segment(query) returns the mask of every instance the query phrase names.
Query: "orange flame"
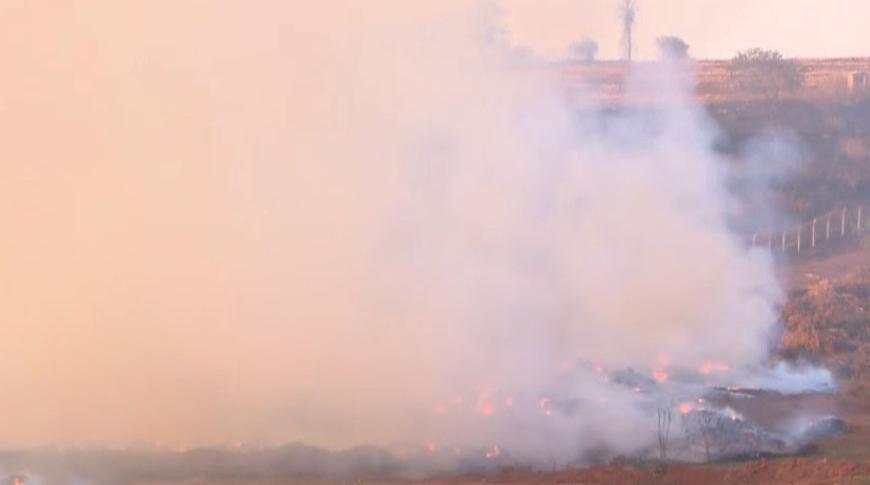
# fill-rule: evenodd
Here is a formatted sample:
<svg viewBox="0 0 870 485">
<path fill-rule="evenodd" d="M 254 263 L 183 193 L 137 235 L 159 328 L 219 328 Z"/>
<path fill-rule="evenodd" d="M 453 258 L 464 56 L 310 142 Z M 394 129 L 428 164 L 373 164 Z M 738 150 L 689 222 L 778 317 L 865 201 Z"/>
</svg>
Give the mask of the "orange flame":
<svg viewBox="0 0 870 485">
<path fill-rule="evenodd" d="M 481 414 L 485 416 L 489 416 L 493 413 L 494 409 L 493 405 L 490 403 L 484 403 L 483 405 L 482 403 L 480 410 Z"/>
<path fill-rule="evenodd" d="M 714 371 L 729 371 L 729 366 L 724 363 L 715 362 L 709 359 L 703 366 L 699 368 L 699 372 L 703 374 L 709 374 Z"/>
<path fill-rule="evenodd" d="M 667 372 L 659 370 L 653 370 L 652 373 L 653 378 L 657 381 L 661 383 L 663 383 L 667 382 L 668 378 L 668 376 Z"/>
<path fill-rule="evenodd" d="M 691 412 L 692 410 L 692 405 L 689 403 L 683 403 L 679 405 L 679 411 L 681 415 L 685 415 Z"/>
<path fill-rule="evenodd" d="M 501 455 L 501 451 L 499 447 L 496 445 L 490 450 L 486 452 L 486 458 L 489 459 L 494 459 Z"/>
<path fill-rule="evenodd" d="M 479 394 L 477 404 L 480 411 L 482 415 L 487 416 L 491 415 L 494 410 L 494 406 L 490 401 L 491 391 L 488 389 L 482 389 Z"/>
</svg>

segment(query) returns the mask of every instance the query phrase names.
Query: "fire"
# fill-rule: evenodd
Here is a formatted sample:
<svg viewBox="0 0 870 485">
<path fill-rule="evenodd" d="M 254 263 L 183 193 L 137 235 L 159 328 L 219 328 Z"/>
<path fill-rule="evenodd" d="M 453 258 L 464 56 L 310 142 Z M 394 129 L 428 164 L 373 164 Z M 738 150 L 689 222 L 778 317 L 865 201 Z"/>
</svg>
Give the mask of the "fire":
<svg viewBox="0 0 870 485">
<path fill-rule="evenodd" d="M 548 397 L 543 397 L 538 400 L 539 407 L 541 408 L 545 415 L 550 416 L 551 412 L 549 408 L 549 402 L 552 400 Z"/>
<path fill-rule="evenodd" d="M 501 455 L 501 451 L 499 447 L 497 445 L 492 447 L 492 449 L 486 452 L 486 458 L 489 459 L 494 459 Z"/>
<path fill-rule="evenodd" d="M 493 405 L 490 403 L 484 403 L 483 405 L 482 403 L 480 410 L 482 415 L 487 416 L 491 415 L 493 413 L 494 409 Z"/>
<path fill-rule="evenodd" d="M 490 402 L 491 392 L 490 390 L 485 388 L 480 391 L 478 398 L 477 405 L 480 411 L 483 416 L 488 416 L 492 414 L 494 410 L 494 405 Z"/>
<path fill-rule="evenodd" d="M 668 376 L 667 372 L 659 370 L 653 370 L 652 373 L 653 378 L 657 381 L 661 383 L 663 383 L 667 382 L 668 378 Z"/>
<path fill-rule="evenodd" d="M 686 415 L 692 411 L 692 405 L 689 403 L 683 403 L 679 405 L 679 411 L 681 415 Z"/>
<path fill-rule="evenodd" d="M 703 366 L 699 368 L 699 372 L 703 374 L 709 374 L 714 371 L 729 371 L 729 367 L 726 363 L 715 362 L 709 359 Z"/>
<path fill-rule="evenodd" d="M 664 383 L 668 381 L 668 373 L 664 369 L 668 367 L 670 360 L 668 356 L 664 354 L 660 354 L 657 359 L 658 364 L 658 368 L 654 368 L 651 373 L 653 378 L 660 383 Z"/>
</svg>

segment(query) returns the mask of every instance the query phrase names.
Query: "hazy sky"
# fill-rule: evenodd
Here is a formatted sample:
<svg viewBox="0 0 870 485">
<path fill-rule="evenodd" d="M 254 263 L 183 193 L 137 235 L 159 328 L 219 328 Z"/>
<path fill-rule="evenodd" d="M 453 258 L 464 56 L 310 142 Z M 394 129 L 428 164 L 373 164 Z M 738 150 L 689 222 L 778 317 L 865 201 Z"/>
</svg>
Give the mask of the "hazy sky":
<svg viewBox="0 0 870 485">
<path fill-rule="evenodd" d="M 866 28 L 866 19 L 870 17 L 870 2 L 863 0 L 637 0 L 638 10 L 636 29 L 637 46 L 636 55 L 641 58 L 655 57 L 654 39 L 661 35 L 678 35 L 691 45 L 691 54 L 697 58 L 729 58 L 737 51 L 752 46 L 776 48 L 788 56 L 803 57 L 845 57 L 870 55 L 870 36 Z M 515 42 L 530 46 L 537 52 L 549 57 L 563 55 L 566 45 L 583 36 L 588 36 L 598 41 L 600 57 L 611 58 L 618 56 L 620 33 L 616 0 L 504 0 L 507 17 L 506 22 Z"/>
</svg>

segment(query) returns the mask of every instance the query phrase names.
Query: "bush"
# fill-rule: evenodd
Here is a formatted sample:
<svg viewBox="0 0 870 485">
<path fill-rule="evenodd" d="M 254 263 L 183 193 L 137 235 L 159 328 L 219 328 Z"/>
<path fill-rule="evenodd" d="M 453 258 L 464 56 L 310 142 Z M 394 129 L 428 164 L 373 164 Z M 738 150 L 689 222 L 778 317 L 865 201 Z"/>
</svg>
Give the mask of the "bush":
<svg viewBox="0 0 870 485">
<path fill-rule="evenodd" d="M 731 61 L 731 68 L 732 76 L 736 77 L 739 86 L 743 89 L 759 93 L 768 98 L 778 98 L 781 92 L 794 92 L 803 85 L 803 74 L 799 64 L 795 61 L 785 59 L 779 51 L 753 48 L 738 53 Z"/>
<path fill-rule="evenodd" d="M 690 46 L 682 39 L 680 37 L 672 36 L 662 36 L 656 40 L 659 51 L 660 58 L 665 59 L 684 59 L 688 57 L 688 50 Z"/>
</svg>

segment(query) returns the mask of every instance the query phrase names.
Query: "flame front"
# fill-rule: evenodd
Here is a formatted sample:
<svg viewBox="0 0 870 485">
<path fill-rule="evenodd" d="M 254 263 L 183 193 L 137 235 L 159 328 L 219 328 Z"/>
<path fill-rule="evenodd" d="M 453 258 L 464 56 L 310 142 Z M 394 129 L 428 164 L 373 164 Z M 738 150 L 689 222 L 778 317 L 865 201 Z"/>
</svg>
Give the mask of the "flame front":
<svg viewBox="0 0 870 485">
<path fill-rule="evenodd" d="M 703 366 L 699 368 L 699 372 L 703 374 L 709 374 L 715 371 L 719 371 L 723 372 L 729 370 L 729 366 L 725 363 L 717 362 L 711 360 L 707 360 Z"/>
</svg>

